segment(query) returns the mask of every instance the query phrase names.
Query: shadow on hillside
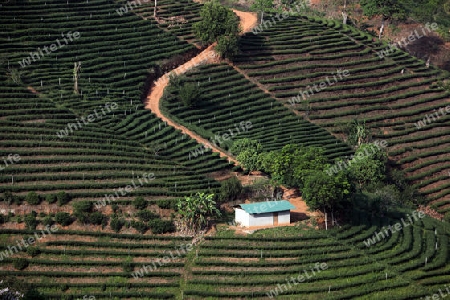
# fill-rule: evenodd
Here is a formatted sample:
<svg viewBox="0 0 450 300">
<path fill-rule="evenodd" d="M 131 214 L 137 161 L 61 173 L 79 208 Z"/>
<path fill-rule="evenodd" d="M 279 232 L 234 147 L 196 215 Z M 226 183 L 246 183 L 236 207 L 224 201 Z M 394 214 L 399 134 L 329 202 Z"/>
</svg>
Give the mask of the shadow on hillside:
<svg viewBox="0 0 450 300">
<path fill-rule="evenodd" d="M 310 219 L 311 218 L 304 213 L 296 212 L 291 212 L 291 223 L 292 223 L 296 222 Z"/>
<path fill-rule="evenodd" d="M 421 59 L 427 59 L 429 55 L 436 55 L 441 52 L 441 48 L 444 44 L 444 41 L 440 38 L 436 36 L 424 36 L 419 39 L 415 41 L 408 44 L 407 49 L 411 54 Z"/>
</svg>

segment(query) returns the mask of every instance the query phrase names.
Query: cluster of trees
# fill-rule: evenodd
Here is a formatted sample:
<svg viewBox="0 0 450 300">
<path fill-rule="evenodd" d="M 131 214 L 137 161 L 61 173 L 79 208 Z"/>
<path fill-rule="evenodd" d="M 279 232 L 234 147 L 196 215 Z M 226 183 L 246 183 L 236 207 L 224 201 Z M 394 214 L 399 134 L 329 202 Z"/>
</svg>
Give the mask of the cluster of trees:
<svg viewBox="0 0 450 300">
<path fill-rule="evenodd" d="M 127 221 L 123 214 L 119 214 L 121 210 L 116 202 L 112 204 L 113 213 L 110 218 L 95 209 L 92 201 L 79 201 L 73 203 L 73 214 L 62 212 L 47 214 L 43 212 L 38 214 L 34 209 L 31 213 L 21 216 L 17 216 L 17 222 L 21 223 L 24 222 L 27 229 L 35 230 L 39 224 L 48 225 L 58 224 L 62 226 L 68 226 L 77 220 L 80 224 L 87 225 L 101 225 L 103 229 L 109 224 L 111 228 L 117 233 L 125 226 L 134 228 L 141 233 L 145 233 L 149 229 L 155 234 L 160 234 L 170 232 L 174 232 L 176 228 L 172 220 L 162 220 L 159 215 L 147 209 L 148 203 L 143 197 L 139 196 L 132 201 L 132 206 L 139 211 L 135 214 L 136 220 Z M 53 203 L 57 202 L 61 205 L 67 204 L 71 198 L 64 192 L 60 192 L 56 194 L 47 194 L 45 198 L 49 203 Z M 42 203 L 43 197 L 34 192 L 29 192 L 20 202 L 24 200 L 31 205 L 36 205 Z M 163 209 L 176 209 L 176 201 L 164 199 L 157 201 L 157 205 Z M 8 216 L 0 215 L 0 224 L 12 220 L 15 214 L 9 213 Z M 3 198 L 6 200 L 14 201 L 15 196 L 9 192 L 5 192 Z"/>
<path fill-rule="evenodd" d="M 371 144 L 361 143 L 353 156 L 364 155 L 364 159 L 352 161 L 351 165 L 331 175 L 324 172 L 331 167 L 322 148 L 312 147 L 300 147 L 296 145 L 289 144 L 277 151 L 264 152 L 262 147 L 257 141 L 245 139 L 235 141 L 230 151 L 248 172 L 258 170 L 268 173 L 276 184 L 281 184 L 301 189 L 303 198 L 311 209 L 328 210 L 332 211 L 341 209 L 349 206 L 351 202 L 351 196 L 357 189 L 361 190 L 376 182 L 380 182 L 385 179 L 387 156 L 383 150 L 375 147 Z M 371 147 L 371 155 L 367 155 L 367 147 Z"/>
<path fill-rule="evenodd" d="M 237 16 L 233 12 L 233 11 L 223 6 L 217 0 L 213 0 L 204 4 L 200 12 L 201 21 L 197 22 L 193 26 L 194 31 L 198 39 L 205 43 L 211 44 L 217 42 L 216 51 L 223 57 L 232 57 L 238 53 L 238 38 L 241 31 L 239 20 Z"/>
<path fill-rule="evenodd" d="M 450 28 L 450 2 L 447 0 L 399 0 L 401 1 L 393 0 L 361 0 L 360 3 L 364 15 L 370 18 L 377 16 L 382 16 L 383 21 L 404 21 L 408 18 L 412 18 L 416 21 L 424 23 L 431 22 L 435 22 L 440 25 L 439 33 L 445 38 L 449 37 L 447 30 L 443 30 L 444 27 Z"/>
<path fill-rule="evenodd" d="M 132 204 L 134 208 L 138 210 L 133 216 L 137 219 L 127 220 L 119 214 L 121 211 L 115 203 L 112 208 L 114 213 L 111 216 L 109 225 L 110 224 L 111 229 L 118 233 L 125 225 L 127 228 L 132 227 L 142 234 L 146 233 L 150 228 L 153 234 L 162 234 L 176 231 L 176 228 L 172 220 L 162 220 L 159 215 L 147 209 L 148 203 L 143 197 L 139 196 L 134 199 Z M 159 200 L 157 203 L 160 208 L 173 208 L 173 201 L 167 200 Z"/>
<path fill-rule="evenodd" d="M 70 202 L 71 196 L 65 192 L 61 191 L 55 194 L 38 195 L 36 192 L 29 192 L 25 197 L 12 194 L 10 191 L 5 191 L 3 195 L 2 200 L 9 205 L 13 204 L 20 205 L 25 201 L 28 205 L 37 205 L 41 204 L 45 200 L 49 204 L 53 204 L 57 202 L 60 207 Z"/>
</svg>

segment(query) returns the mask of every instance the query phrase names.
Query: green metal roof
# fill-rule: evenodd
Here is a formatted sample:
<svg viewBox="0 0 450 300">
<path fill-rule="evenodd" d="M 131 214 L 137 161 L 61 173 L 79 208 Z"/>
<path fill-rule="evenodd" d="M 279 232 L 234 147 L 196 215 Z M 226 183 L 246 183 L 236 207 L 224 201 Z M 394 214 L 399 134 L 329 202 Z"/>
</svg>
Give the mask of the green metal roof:
<svg viewBox="0 0 450 300">
<path fill-rule="evenodd" d="M 289 210 L 295 208 L 289 201 L 285 200 L 282 200 L 278 201 L 267 201 L 248 204 L 244 204 L 236 205 L 241 208 L 245 211 L 250 214 L 257 214 L 275 212 L 284 211 Z"/>
</svg>

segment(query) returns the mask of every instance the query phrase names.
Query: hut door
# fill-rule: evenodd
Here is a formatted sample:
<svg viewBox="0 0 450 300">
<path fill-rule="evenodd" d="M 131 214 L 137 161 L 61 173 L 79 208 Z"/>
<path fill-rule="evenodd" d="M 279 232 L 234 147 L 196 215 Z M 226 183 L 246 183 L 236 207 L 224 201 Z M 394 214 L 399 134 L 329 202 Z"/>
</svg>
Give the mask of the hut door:
<svg viewBox="0 0 450 300">
<path fill-rule="evenodd" d="M 278 212 L 274 212 L 273 215 L 273 224 L 274 226 L 278 225 Z"/>
</svg>

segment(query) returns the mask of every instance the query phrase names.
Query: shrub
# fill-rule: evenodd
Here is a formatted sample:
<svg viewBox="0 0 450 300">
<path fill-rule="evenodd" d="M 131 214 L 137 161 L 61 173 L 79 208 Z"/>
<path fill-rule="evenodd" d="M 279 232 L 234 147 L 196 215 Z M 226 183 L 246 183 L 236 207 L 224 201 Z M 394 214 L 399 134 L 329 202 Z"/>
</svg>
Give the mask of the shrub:
<svg viewBox="0 0 450 300">
<path fill-rule="evenodd" d="M 24 219 L 26 227 L 26 228 L 30 229 L 35 230 L 37 225 L 39 224 L 39 222 L 36 218 L 36 215 L 32 213 L 30 214 L 25 216 Z"/>
<path fill-rule="evenodd" d="M 67 204 L 70 200 L 70 196 L 66 193 L 64 191 L 60 191 L 62 192 L 57 193 L 56 198 L 57 196 L 58 205 L 61 206 Z"/>
<path fill-rule="evenodd" d="M 49 204 L 53 204 L 54 203 L 58 200 L 56 195 L 54 194 L 47 194 L 45 198 L 45 199 Z"/>
<path fill-rule="evenodd" d="M 90 222 L 90 215 L 88 213 L 80 212 L 76 212 L 74 215 L 77 219 L 80 224 L 89 224 Z"/>
<path fill-rule="evenodd" d="M 241 183 L 237 177 L 235 176 L 234 176 L 222 182 L 221 184 L 219 197 L 220 201 L 231 201 L 236 200 L 241 193 L 243 188 Z"/>
<path fill-rule="evenodd" d="M 15 196 L 9 191 L 5 191 L 3 195 L 3 200 L 9 205 L 10 205 L 15 202 L 14 200 Z"/>
<path fill-rule="evenodd" d="M 34 192 L 29 192 L 26 197 L 25 199 L 28 204 L 32 205 L 36 205 L 40 204 L 41 200 L 38 194 Z"/>
<path fill-rule="evenodd" d="M 34 257 L 40 254 L 41 252 L 39 248 L 35 247 L 28 247 L 27 250 L 27 254 L 31 256 L 32 257 Z"/>
<path fill-rule="evenodd" d="M 89 218 L 89 222 L 94 225 L 101 225 L 106 217 L 102 213 L 98 212 L 94 212 L 90 214 Z"/>
<path fill-rule="evenodd" d="M 50 216 L 46 216 L 42 221 L 43 225 L 48 226 L 49 226 L 53 225 L 54 221 L 52 217 Z"/>
<path fill-rule="evenodd" d="M 111 207 L 114 213 L 117 213 L 119 211 L 119 207 L 118 204 L 114 203 L 111 205 Z"/>
<path fill-rule="evenodd" d="M 176 203 L 173 201 L 168 199 L 165 199 L 157 201 L 158 208 L 159 207 L 163 209 L 175 209 L 176 207 Z"/>
<path fill-rule="evenodd" d="M 147 206 L 147 202 L 144 198 L 139 196 L 140 197 L 135 198 L 134 202 L 133 203 L 134 207 L 139 210 L 142 210 L 146 208 Z"/>
<path fill-rule="evenodd" d="M 60 287 L 61 291 L 65 292 L 65 290 L 66 292 L 69 288 L 67 284 L 62 284 Z"/>
<path fill-rule="evenodd" d="M 117 234 L 120 231 L 123 226 L 124 226 L 125 222 L 123 219 L 120 219 L 116 217 L 115 217 L 111 219 L 110 224 L 111 229 L 115 231 Z"/>
<path fill-rule="evenodd" d="M 17 205 L 21 205 L 23 201 L 23 198 L 19 196 L 15 196 L 14 194 L 13 199 L 13 203 Z"/>
<path fill-rule="evenodd" d="M 69 213 L 63 212 L 58 212 L 55 217 L 57 223 L 63 226 L 67 226 L 70 225 L 73 221 L 73 220 Z"/>
<path fill-rule="evenodd" d="M 74 211 L 78 213 L 79 212 L 91 212 L 93 204 L 92 202 L 88 201 L 80 201 L 73 203 L 73 205 Z"/>
<path fill-rule="evenodd" d="M 14 268 L 18 270 L 23 270 L 28 267 L 29 263 L 29 261 L 27 259 L 23 258 L 16 258 L 18 259 L 14 259 L 13 264 Z"/>
<path fill-rule="evenodd" d="M 201 92 L 200 88 L 195 84 L 193 83 L 185 83 L 183 86 L 179 87 L 178 92 L 178 96 L 186 108 L 187 107 L 191 107 L 193 106 L 200 100 Z"/>
<path fill-rule="evenodd" d="M 154 219 L 149 223 L 150 225 L 151 230 L 153 234 L 162 234 L 166 233 L 175 232 L 176 230 L 176 228 L 173 222 L 173 221 L 164 220 L 158 219 Z"/>
<path fill-rule="evenodd" d="M 148 226 L 145 223 L 141 222 L 132 221 L 131 224 L 132 227 L 142 234 L 143 234 L 148 230 Z"/>
<path fill-rule="evenodd" d="M 150 221 L 151 219 L 155 219 L 159 217 L 159 216 L 148 210 L 141 210 L 136 213 L 136 215 L 141 221 L 146 222 Z"/>
</svg>

